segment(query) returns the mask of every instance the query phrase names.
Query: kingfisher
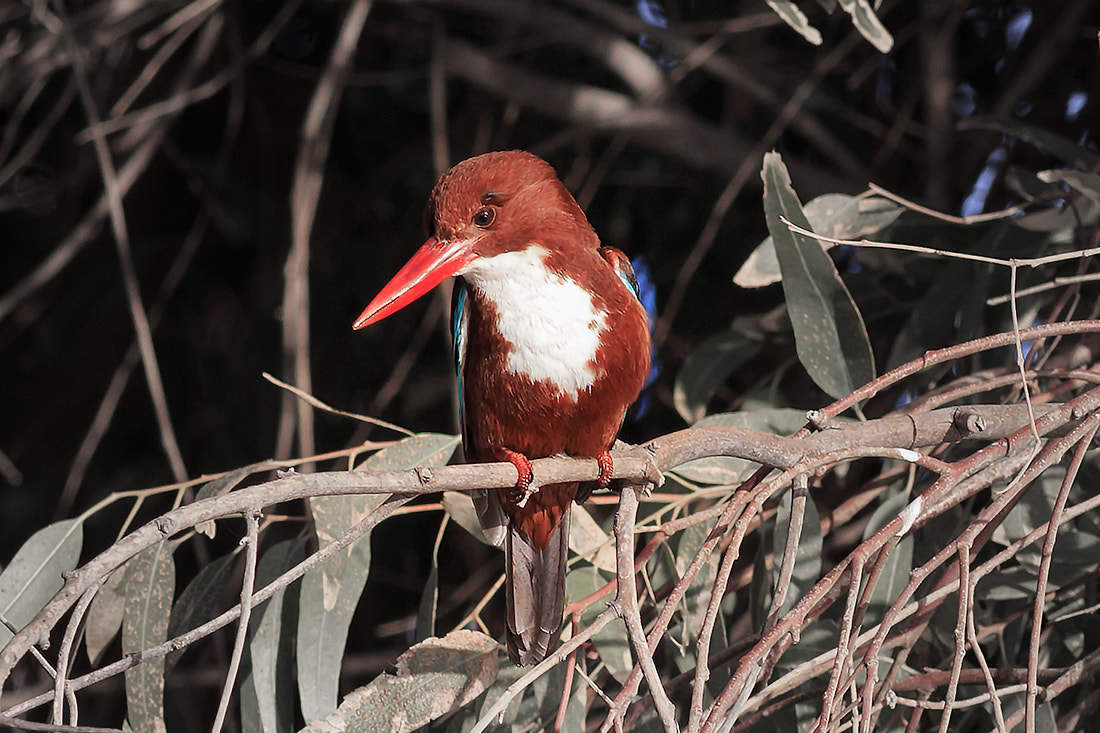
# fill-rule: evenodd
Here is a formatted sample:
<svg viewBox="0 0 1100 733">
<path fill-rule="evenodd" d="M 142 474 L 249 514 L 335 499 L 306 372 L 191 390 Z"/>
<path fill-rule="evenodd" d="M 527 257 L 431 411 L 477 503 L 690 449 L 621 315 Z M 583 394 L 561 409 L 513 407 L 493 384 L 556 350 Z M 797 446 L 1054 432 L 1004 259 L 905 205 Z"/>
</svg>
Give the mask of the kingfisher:
<svg viewBox="0 0 1100 733">
<path fill-rule="evenodd" d="M 360 330 L 403 308 L 451 276 L 457 276 L 452 325 L 463 446 L 467 462 L 509 461 L 519 474 L 514 488 L 475 491 L 472 498 L 487 539 L 505 549 L 508 656 L 519 666 L 540 662 L 556 647 L 563 615 L 570 504 L 609 484 L 613 469 L 610 451 L 628 409 L 646 383 L 650 358 L 650 329 L 629 258 L 619 250 L 603 246 L 584 213 L 548 163 L 524 150 L 487 153 L 458 163 L 441 177 L 430 194 L 424 217 L 429 238 L 365 309 L 352 326 Z M 597 482 L 533 485 L 532 459 L 552 456 L 596 458 L 600 469 Z"/>
</svg>

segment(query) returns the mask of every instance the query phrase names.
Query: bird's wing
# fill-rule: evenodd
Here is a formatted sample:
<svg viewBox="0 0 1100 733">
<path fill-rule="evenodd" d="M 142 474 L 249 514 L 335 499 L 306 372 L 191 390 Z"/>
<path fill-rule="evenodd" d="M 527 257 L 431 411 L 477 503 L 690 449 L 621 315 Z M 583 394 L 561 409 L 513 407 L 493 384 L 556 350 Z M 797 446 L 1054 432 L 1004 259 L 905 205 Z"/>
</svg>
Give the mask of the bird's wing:
<svg viewBox="0 0 1100 733">
<path fill-rule="evenodd" d="M 457 383 L 458 416 L 464 449 L 470 455 L 465 419 L 466 410 L 464 400 L 464 372 L 469 318 L 467 285 L 459 277 L 452 292 L 452 319 L 451 323 L 453 352 Z M 470 493 L 484 533 L 491 543 L 498 546 L 504 541 L 507 529 L 507 518 L 501 507 L 495 490 L 479 490 Z"/>
<path fill-rule="evenodd" d="M 458 419 L 464 447 L 467 447 L 467 438 L 465 424 L 464 385 L 464 370 L 469 317 L 467 308 L 468 292 L 464 280 L 457 278 L 452 293 L 451 329 L 454 365 L 457 382 Z"/>
<path fill-rule="evenodd" d="M 610 264 L 620 278 L 637 299 L 641 300 L 639 285 L 632 263 L 625 253 L 616 248 L 608 246 L 601 246 L 598 253 Z"/>
</svg>

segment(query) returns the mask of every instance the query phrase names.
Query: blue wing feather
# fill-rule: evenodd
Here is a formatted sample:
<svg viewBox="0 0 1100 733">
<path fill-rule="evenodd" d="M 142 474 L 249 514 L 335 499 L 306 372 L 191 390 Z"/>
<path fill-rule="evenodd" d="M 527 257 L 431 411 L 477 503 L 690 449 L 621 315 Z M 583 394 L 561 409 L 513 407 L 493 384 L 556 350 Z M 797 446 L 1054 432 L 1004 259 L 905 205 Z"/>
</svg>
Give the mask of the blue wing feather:
<svg viewBox="0 0 1100 733">
<path fill-rule="evenodd" d="M 451 324 L 454 365 L 457 382 L 458 419 L 464 447 L 467 445 L 465 418 L 464 391 L 464 369 L 469 316 L 467 308 L 468 293 L 466 283 L 459 277 L 452 292 L 452 314 Z"/>
<path fill-rule="evenodd" d="M 643 260 L 639 257 L 632 262 L 623 252 L 611 247 L 601 247 L 600 254 L 612 267 L 621 280 L 642 304 L 648 316 L 651 337 L 655 318 L 656 304 L 655 287 Z M 653 345 L 650 358 L 651 367 L 645 383 L 646 388 L 656 379 L 660 370 L 655 346 Z M 648 410 L 648 395 L 643 393 L 636 403 L 634 415 L 635 420 Z"/>
<path fill-rule="evenodd" d="M 463 445 L 467 452 L 467 460 L 469 460 L 469 445 L 465 415 L 464 382 L 466 353 L 469 328 L 469 295 L 467 285 L 461 278 L 457 278 L 452 294 L 452 318 L 451 323 L 453 352 L 457 383 L 458 416 Z M 471 492 L 470 496 L 487 540 L 494 545 L 501 545 L 507 533 L 508 519 L 501 508 L 496 491 L 479 490 Z"/>
</svg>

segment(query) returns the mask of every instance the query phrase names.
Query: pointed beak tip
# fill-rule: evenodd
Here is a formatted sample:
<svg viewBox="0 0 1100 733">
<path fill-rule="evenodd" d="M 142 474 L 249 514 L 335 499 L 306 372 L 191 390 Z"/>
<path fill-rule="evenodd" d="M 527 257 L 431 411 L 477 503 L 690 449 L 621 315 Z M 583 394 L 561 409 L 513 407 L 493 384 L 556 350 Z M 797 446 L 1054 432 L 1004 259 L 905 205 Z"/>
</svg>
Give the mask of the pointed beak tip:
<svg viewBox="0 0 1100 733">
<path fill-rule="evenodd" d="M 360 330 L 387 317 L 420 297 L 474 259 L 471 240 L 440 242 L 433 237 L 425 243 L 389 282 L 353 323 L 353 330 Z"/>
<path fill-rule="evenodd" d="M 369 305 L 356 319 L 352 325 L 353 330 L 361 330 L 378 320 L 376 310 Z"/>
</svg>

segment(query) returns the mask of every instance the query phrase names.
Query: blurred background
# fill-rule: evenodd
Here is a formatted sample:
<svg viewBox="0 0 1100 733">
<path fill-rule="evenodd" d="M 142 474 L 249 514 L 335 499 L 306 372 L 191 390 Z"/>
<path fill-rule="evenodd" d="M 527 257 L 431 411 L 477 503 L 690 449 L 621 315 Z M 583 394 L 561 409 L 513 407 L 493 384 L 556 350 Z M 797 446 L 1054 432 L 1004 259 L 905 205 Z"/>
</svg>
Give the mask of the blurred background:
<svg viewBox="0 0 1100 733">
<path fill-rule="evenodd" d="M 782 315 L 780 286 L 745 291 L 731 280 L 765 235 L 759 171 L 764 152 L 780 150 L 802 202 L 827 192 L 858 194 L 872 183 L 946 214 L 976 214 L 1019 201 L 1003 181 L 1011 166 L 1050 167 L 1058 162 L 998 131 L 957 129 L 958 122 L 980 114 L 1020 120 L 1096 149 L 1100 2 L 884 1 L 874 11 L 893 39 L 880 51 L 833 0 L 798 3 L 821 44 L 804 39 L 764 1 L 642 0 L 327 2 L 100 2 L 9 2 L 0 7 L 0 553 L 5 561 L 36 528 L 86 509 L 111 493 L 146 488 L 260 461 L 325 452 L 399 435 L 318 411 L 309 416 L 261 374 L 267 371 L 338 408 L 378 417 L 415 431 L 455 432 L 446 297 L 428 298 L 361 333 L 350 328 L 361 309 L 424 239 L 422 208 L 439 173 L 461 159 L 489 150 L 523 148 L 548 159 L 577 198 L 603 240 L 645 263 L 654 296 L 659 372 L 622 437 L 636 442 L 687 426 L 672 397 L 679 368 L 701 342 L 744 318 L 766 327 Z M 401 618 L 416 604 L 438 519 L 426 515 L 384 524 L 373 541 L 395 559 L 375 566 L 361 612 L 371 616 L 359 669 L 372 676 L 408 644 Z M 714 392 L 710 410 L 730 410 L 791 361 L 794 347 L 788 339 L 769 342 Z M 441 569 L 441 598 L 485 562 L 497 573 L 500 555 L 457 538 L 451 566 Z M 865 311 L 873 341 L 925 290 L 899 273 L 889 290 L 893 320 Z M 84 540 L 89 553 L 113 543 L 122 509 L 97 515 Z M 800 408 L 823 405 L 803 374 L 783 375 L 786 403 Z M 144 362 L 135 332 L 149 332 Z"/>
</svg>

